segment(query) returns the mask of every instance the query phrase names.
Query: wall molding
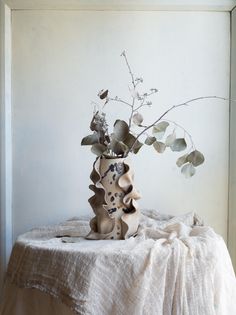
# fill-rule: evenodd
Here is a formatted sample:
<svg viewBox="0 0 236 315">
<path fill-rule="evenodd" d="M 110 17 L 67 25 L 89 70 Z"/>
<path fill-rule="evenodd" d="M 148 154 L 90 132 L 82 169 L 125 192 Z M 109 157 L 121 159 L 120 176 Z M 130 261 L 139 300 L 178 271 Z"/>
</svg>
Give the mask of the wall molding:
<svg viewBox="0 0 236 315">
<path fill-rule="evenodd" d="M 229 165 L 229 202 L 228 225 L 228 246 L 233 264 L 236 271 L 236 135 L 236 127 L 235 123 L 236 119 L 236 102 L 230 102 L 230 142 Z M 231 13 L 231 77 L 230 96 L 232 100 L 236 100 L 236 8 Z"/>
<path fill-rule="evenodd" d="M 10 254 L 12 246 L 12 145 L 11 122 L 11 9 L 1 1 L 0 4 L 0 16 L 1 20 L 0 39 L 0 67 L 1 71 L 0 82 L 1 95 L 0 104 L 0 160 L 0 178 L 1 182 L 0 191 L 0 279 L 2 283 L 6 267 Z"/>
<path fill-rule="evenodd" d="M 18 10 L 25 9 L 30 10 L 34 9 L 39 10 L 39 9 L 58 10 L 125 10 L 133 10 L 137 11 L 142 10 L 152 10 L 191 11 L 231 11 L 236 5 L 236 0 L 32 0 L 5 0 L 5 2 L 11 9 Z"/>
</svg>

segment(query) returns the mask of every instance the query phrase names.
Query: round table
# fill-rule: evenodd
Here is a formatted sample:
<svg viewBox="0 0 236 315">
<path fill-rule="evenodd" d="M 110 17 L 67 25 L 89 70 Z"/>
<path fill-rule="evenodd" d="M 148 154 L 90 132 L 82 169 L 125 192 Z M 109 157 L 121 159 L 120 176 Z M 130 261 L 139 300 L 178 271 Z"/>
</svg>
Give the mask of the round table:
<svg viewBox="0 0 236 315">
<path fill-rule="evenodd" d="M 210 228 L 203 225 L 201 220 L 192 212 L 178 217 L 163 215 L 155 211 L 146 211 L 142 216 L 137 236 L 124 240 L 103 240 L 95 241 L 87 240 L 83 237 L 89 232 L 89 218 L 70 220 L 58 225 L 38 228 L 22 235 L 18 238 L 13 248 L 7 272 L 7 278 L 1 315 L 7 315 L 61 315 L 81 314 L 86 315 L 180 315 L 184 314 L 199 315 L 229 315 L 236 314 L 236 282 L 230 258 L 223 239 Z"/>
</svg>

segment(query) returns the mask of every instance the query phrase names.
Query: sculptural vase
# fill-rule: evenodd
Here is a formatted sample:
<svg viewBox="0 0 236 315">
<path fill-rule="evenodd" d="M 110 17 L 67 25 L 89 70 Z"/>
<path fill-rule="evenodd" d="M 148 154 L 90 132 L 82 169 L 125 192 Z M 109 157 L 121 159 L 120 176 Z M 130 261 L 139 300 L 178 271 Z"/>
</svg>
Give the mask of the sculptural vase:
<svg viewBox="0 0 236 315">
<path fill-rule="evenodd" d="M 136 200 L 140 198 L 139 192 L 134 188 L 133 181 L 134 175 L 129 158 L 110 158 L 98 157 L 94 163 L 92 172 L 90 177 L 93 182 L 89 187 L 95 194 L 88 200 L 96 216 L 90 221 L 91 232 L 87 235 L 87 239 L 125 239 L 135 234 L 137 231 L 139 223 L 140 212 Z"/>
</svg>

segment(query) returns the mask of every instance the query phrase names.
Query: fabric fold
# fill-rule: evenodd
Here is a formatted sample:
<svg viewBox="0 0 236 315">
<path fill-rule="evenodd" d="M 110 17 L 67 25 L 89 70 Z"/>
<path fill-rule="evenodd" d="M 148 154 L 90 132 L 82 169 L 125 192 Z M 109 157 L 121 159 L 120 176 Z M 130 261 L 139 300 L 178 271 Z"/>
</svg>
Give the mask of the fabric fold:
<svg viewBox="0 0 236 315">
<path fill-rule="evenodd" d="M 89 218 L 70 220 L 59 225 L 35 229 L 19 237 L 13 249 L 8 268 L 7 275 L 7 280 L 21 288 L 36 288 L 57 298 L 77 314 L 116 315 L 134 314 L 139 315 L 181 315 L 185 314 L 198 315 L 229 315 L 236 314 L 236 281 L 230 258 L 225 244 L 222 238 L 214 232 L 212 228 L 203 225 L 202 221 L 195 213 L 189 213 L 179 216 L 163 215 L 153 210 L 143 211 L 137 235 L 126 240 L 88 240 L 84 238 L 90 229 L 89 224 Z"/>
</svg>

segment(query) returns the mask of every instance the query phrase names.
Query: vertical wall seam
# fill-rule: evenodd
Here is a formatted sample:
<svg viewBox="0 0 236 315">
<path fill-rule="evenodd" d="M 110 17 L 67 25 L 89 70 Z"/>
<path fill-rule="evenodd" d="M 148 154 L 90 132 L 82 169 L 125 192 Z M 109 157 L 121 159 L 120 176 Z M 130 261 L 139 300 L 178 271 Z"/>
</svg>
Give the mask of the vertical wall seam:
<svg viewBox="0 0 236 315">
<path fill-rule="evenodd" d="M 228 162 L 228 209 L 227 216 L 228 214 L 227 223 L 227 245 L 229 248 L 230 230 L 230 219 L 231 197 L 231 177 L 230 173 L 231 167 L 231 111 L 232 113 L 231 109 L 232 103 L 230 99 L 229 102 L 229 131 L 228 129 L 229 135 L 229 143 Z M 232 14 L 230 11 L 230 69 L 229 74 L 230 78 L 229 83 L 229 97 L 231 100 L 231 77 L 232 57 Z"/>
<path fill-rule="evenodd" d="M 0 144 L 1 154 L 0 166 L 1 170 L 0 175 L 1 177 L 0 204 L 1 232 L 0 265 L 0 292 L 8 261 L 12 247 L 12 172 L 12 135 L 11 112 L 11 44 L 11 9 L 1 0 L 0 4 L 1 24 L 1 52 L 0 50 L 1 58 L 1 81 L 0 85 L 1 93 L 0 116 L 1 122 L 0 126 L 1 132 Z"/>
<path fill-rule="evenodd" d="M 12 93 L 11 86 L 11 61 L 12 56 L 11 49 L 11 10 L 5 5 L 5 18 L 6 16 L 5 25 L 5 72 L 5 119 L 5 154 L 6 162 L 5 166 L 6 168 L 5 172 L 6 176 L 5 181 L 6 179 L 6 205 L 6 224 L 6 265 L 7 263 L 11 252 L 12 244 L 12 127 L 11 118 L 12 120 L 11 97 Z"/>
</svg>

